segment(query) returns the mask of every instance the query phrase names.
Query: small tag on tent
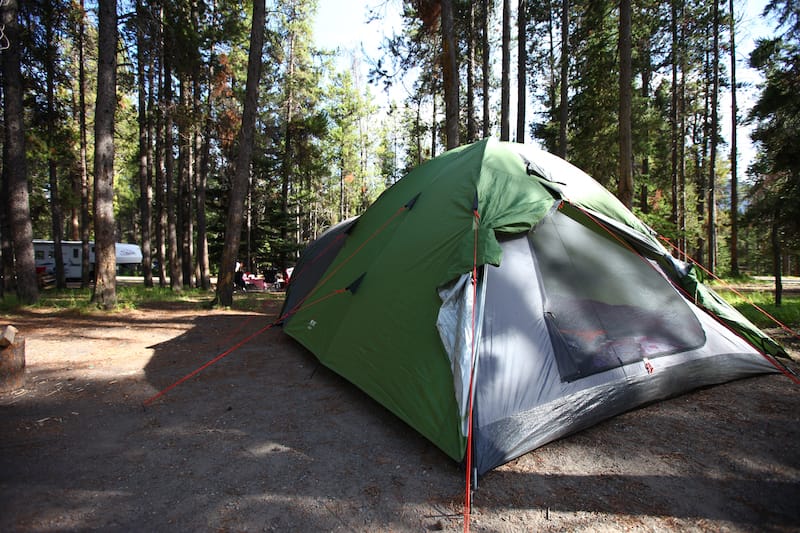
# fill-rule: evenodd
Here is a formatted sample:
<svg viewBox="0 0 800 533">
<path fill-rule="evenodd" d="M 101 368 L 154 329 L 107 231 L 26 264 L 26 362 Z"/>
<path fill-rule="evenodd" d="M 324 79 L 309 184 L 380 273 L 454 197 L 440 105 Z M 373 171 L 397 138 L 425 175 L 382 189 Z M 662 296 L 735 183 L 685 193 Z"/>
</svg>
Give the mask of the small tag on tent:
<svg viewBox="0 0 800 533">
<path fill-rule="evenodd" d="M 653 374 L 654 372 L 654 368 L 652 364 L 649 359 L 645 357 L 644 359 L 643 357 L 643 362 L 646 370 L 648 374 Z"/>
<path fill-rule="evenodd" d="M 354 281 L 349 285 L 347 286 L 345 290 L 346 290 L 352 293 L 350 294 L 355 294 L 360 286 L 366 274 L 365 272 Z"/>
</svg>

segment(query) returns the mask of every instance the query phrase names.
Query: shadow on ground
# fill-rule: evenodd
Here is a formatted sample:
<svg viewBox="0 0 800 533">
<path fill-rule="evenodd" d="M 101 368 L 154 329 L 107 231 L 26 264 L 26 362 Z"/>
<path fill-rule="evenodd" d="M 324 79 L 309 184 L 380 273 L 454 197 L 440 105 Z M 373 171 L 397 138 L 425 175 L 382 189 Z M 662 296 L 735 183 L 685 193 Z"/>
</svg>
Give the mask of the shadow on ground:
<svg viewBox="0 0 800 533">
<path fill-rule="evenodd" d="M 145 316 L 104 321 L 74 317 L 63 339 L 64 350 L 80 350 L 81 344 L 106 342 L 141 363 L 99 368 L 84 378 L 76 361 L 31 367 L 26 394 L 0 396 L 2 530 L 41 531 L 66 530 L 383 531 L 462 530 L 463 474 L 459 466 L 382 407 L 324 367 L 277 327 L 268 327 L 278 311 L 273 306 L 257 313 L 212 312 L 153 320 Z M 541 448 L 482 477 L 474 501 L 472 531 L 557 530 L 587 528 L 793 530 L 800 521 L 800 390 L 784 377 L 772 375 L 726 384 L 637 410 Z M 144 408 L 142 402 L 253 335 L 251 340 Z M 152 342 L 133 343 L 125 329 L 152 335 Z"/>
</svg>

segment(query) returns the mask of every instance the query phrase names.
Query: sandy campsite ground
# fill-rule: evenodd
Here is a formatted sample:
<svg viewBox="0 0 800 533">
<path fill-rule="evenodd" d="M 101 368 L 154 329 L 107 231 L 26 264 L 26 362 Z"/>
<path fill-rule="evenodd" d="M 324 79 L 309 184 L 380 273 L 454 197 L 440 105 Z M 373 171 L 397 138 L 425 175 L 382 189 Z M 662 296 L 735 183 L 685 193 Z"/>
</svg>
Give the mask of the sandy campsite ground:
<svg viewBox="0 0 800 533">
<path fill-rule="evenodd" d="M 91 316 L 40 310 L 0 318 L 3 324 L 14 323 L 26 337 L 27 374 L 24 389 L 0 394 L 0 531 L 462 531 L 464 472 L 438 449 L 358 390 L 317 363 L 314 357 L 274 327 L 144 409 L 142 401 L 273 321 L 280 302 L 274 301 L 261 312 L 209 311 L 190 304 L 161 304 L 156 308 Z M 710 388 L 632 411 L 526 455 L 483 476 L 474 497 L 471 531 L 800 531 L 800 388 L 782 375 L 767 375 Z"/>
</svg>

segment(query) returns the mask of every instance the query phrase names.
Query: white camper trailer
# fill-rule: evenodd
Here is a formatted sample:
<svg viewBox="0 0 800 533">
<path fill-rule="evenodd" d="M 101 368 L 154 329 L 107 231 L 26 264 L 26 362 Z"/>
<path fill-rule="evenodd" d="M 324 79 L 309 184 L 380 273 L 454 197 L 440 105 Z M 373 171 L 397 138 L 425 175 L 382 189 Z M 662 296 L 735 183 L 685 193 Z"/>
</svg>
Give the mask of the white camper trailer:
<svg viewBox="0 0 800 533">
<path fill-rule="evenodd" d="M 82 241 L 63 240 L 61 244 L 65 275 L 65 279 L 81 279 L 82 250 Z M 35 264 L 38 271 L 48 274 L 55 274 L 55 257 L 53 241 L 34 239 Z M 122 265 L 135 265 L 142 263 L 142 253 L 139 245 L 124 243 L 115 243 L 116 261 L 118 268 Z M 94 242 L 89 242 L 89 258 L 90 270 L 93 274 L 95 259 L 95 247 Z"/>
</svg>

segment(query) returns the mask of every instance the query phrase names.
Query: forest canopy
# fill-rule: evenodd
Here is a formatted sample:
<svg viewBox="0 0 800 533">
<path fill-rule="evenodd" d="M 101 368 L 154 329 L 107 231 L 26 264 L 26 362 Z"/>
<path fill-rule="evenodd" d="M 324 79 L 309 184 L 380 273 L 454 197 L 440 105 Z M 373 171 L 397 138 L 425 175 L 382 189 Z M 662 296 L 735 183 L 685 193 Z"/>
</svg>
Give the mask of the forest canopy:
<svg viewBox="0 0 800 533">
<path fill-rule="evenodd" d="M 738 48 L 745 4 L 715 0 L 628 1 L 374 0 L 361 4 L 353 15 L 378 28 L 388 14 L 399 15 L 403 26 L 371 50 L 327 50 L 316 46 L 313 29 L 319 6 L 315 0 L 70 0 L 2 0 L 3 155 L 0 224 L 3 294 L 15 291 L 24 302 L 38 298 L 31 239 L 138 243 L 143 251 L 142 274 L 147 285 L 210 288 L 214 275 L 229 285 L 234 261 L 255 274 L 282 271 L 293 265 L 303 247 L 329 226 L 359 214 L 406 172 L 448 148 L 494 135 L 503 140 L 537 143 L 588 172 L 674 245 L 677 257 L 693 259 L 719 275 L 799 274 L 800 136 L 800 19 L 793 1 L 772 0 L 763 6 L 761 21 L 772 33 L 758 41 L 748 58 Z M 754 104 L 737 108 L 737 68 L 755 68 L 762 78 Z M 743 140 L 748 125 L 757 156 L 743 169 L 737 143 Z M 113 305 L 113 294 L 95 294 L 101 305 Z M 85 264 L 82 282 L 90 283 L 90 272 Z M 111 102 L 102 92 L 111 83 Z"/>
</svg>

